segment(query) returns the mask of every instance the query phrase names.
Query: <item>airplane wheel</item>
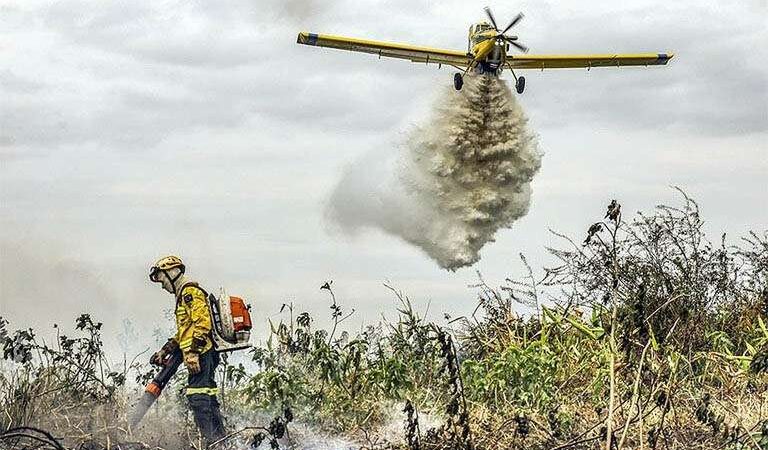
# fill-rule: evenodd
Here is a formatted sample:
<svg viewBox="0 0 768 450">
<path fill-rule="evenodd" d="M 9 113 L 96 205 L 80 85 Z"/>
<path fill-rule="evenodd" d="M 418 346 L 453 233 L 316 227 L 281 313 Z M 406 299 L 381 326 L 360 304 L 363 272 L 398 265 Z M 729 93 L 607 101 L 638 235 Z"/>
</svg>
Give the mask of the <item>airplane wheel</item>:
<svg viewBox="0 0 768 450">
<path fill-rule="evenodd" d="M 517 80 L 516 85 L 516 90 L 518 94 L 522 94 L 524 90 L 525 86 L 525 79 L 523 76 L 519 76 Z"/>
<path fill-rule="evenodd" d="M 461 74 L 459 73 L 455 73 L 454 76 L 454 86 L 457 91 L 461 90 L 463 85 L 463 78 Z"/>
</svg>

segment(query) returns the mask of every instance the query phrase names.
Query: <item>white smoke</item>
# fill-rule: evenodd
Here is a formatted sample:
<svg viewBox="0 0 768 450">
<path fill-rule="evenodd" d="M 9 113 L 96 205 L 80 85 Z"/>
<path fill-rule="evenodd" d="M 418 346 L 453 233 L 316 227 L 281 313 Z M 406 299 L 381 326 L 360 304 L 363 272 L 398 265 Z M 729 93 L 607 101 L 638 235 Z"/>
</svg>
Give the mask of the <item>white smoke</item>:
<svg viewBox="0 0 768 450">
<path fill-rule="evenodd" d="M 346 232 L 354 234 L 367 227 L 378 228 L 419 247 L 443 268 L 450 270 L 472 265 L 480 259 L 480 251 L 487 242 L 493 242 L 495 233 L 502 228 L 508 228 L 528 211 L 531 198 L 531 181 L 541 166 L 541 156 L 535 135 L 528 129 L 526 117 L 506 83 L 498 78 L 478 75 L 465 77 L 466 82 L 461 92 L 446 87 L 441 93 L 432 116 L 425 125 L 414 128 L 398 152 L 383 156 L 384 152 L 368 155 L 347 170 L 331 196 L 327 215 Z"/>
</svg>

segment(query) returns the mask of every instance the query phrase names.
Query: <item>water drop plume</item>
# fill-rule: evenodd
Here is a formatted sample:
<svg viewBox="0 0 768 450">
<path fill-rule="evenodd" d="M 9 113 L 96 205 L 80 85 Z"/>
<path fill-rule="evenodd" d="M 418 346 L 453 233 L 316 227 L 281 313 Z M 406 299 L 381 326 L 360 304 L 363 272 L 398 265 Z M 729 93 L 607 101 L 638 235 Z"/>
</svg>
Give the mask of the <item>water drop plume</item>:
<svg viewBox="0 0 768 450">
<path fill-rule="evenodd" d="M 481 249 L 491 241 L 500 229 L 509 228 L 528 212 L 531 202 L 531 182 L 541 166 L 541 156 L 535 134 L 528 128 L 528 121 L 521 107 L 505 82 L 496 77 L 477 75 L 467 77 L 463 89 L 458 92 L 448 87 L 441 91 L 430 118 L 423 124 L 413 128 L 397 151 L 379 150 L 365 156 L 347 169 L 332 195 L 328 207 L 328 215 L 346 233 L 355 234 L 366 228 L 378 228 L 420 248 L 443 269 L 454 270 L 479 262 Z"/>
</svg>

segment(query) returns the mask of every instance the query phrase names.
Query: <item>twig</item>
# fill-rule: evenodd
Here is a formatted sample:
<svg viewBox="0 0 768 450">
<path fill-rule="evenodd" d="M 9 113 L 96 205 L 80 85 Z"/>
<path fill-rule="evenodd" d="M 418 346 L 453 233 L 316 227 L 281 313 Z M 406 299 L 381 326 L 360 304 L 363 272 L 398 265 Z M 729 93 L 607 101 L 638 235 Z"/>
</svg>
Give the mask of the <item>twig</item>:
<svg viewBox="0 0 768 450">
<path fill-rule="evenodd" d="M 262 427 L 246 427 L 231 433 L 209 444 L 207 448 L 212 448 L 216 446 L 225 441 L 229 440 L 238 435 L 246 431 L 256 430 L 269 432 L 268 428 Z"/>
<path fill-rule="evenodd" d="M 612 313 L 611 326 L 611 336 L 609 344 L 610 357 L 609 360 L 609 381 L 610 385 L 609 402 L 609 409 L 606 424 L 607 433 L 606 436 L 606 450 L 612 450 L 611 446 L 613 421 L 613 407 L 615 399 L 615 358 L 616 354 L 615 341 L 615 324 L 617 312 L 617 307 L 614 302 Z"/>
<path fill-rule="evenodd" d="M 633 403 L 635 403 L 638 396 L 639 390 L 640 380 L 642 372 L 645 356 L 651 342 L 652 341 L 648 340 L 642 352 L 634 385 L 633 389 L 632 398 L 630 405 L 630 409 Z M 627 414 L 627 418 L 622 432 L 620 440 L 618 444 L 618 450 L 622 449 L 629 427 L 631 418 L 631 415 Z"/>
<path fill-rule="evenodd" d="M 54 447 L 58 450 L 66 450 L 59 442 L 59 441 L 46 431 L 34 427 L 24 426 L 22 427 L 17 427 L 9 429 L 0 435 L 0 440 L 8 439 L 16 437 L 17 438 L 27 438 L 35 440 Z M 41 434 L 46 438 L 44 439 L 28 432 L 30 431 Z"/>
</svg>

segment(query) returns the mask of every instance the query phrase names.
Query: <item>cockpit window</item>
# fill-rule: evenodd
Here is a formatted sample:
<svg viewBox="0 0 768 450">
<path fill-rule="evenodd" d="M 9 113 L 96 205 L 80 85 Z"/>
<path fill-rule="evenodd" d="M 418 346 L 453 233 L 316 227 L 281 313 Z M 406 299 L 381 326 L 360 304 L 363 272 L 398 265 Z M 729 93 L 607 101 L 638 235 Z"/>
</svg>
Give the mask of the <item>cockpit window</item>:
<svg viewBox="0 0 768 450">
<path fill-rule="evenodd" d="M 491 25 L 484 23 L 479 23 L 474 25 L 471 29 L 471 30 L 473 34 L 479 33 L 492 29 Z"/>
</svg>

